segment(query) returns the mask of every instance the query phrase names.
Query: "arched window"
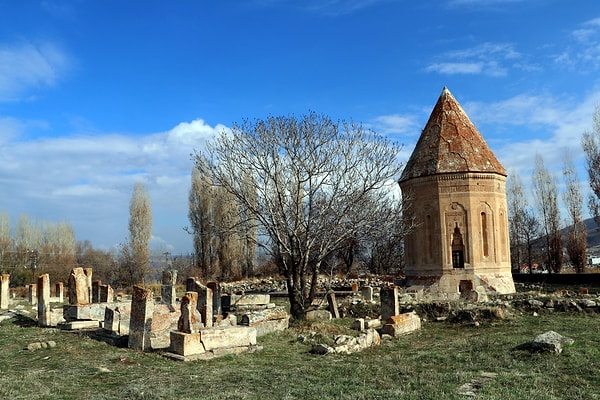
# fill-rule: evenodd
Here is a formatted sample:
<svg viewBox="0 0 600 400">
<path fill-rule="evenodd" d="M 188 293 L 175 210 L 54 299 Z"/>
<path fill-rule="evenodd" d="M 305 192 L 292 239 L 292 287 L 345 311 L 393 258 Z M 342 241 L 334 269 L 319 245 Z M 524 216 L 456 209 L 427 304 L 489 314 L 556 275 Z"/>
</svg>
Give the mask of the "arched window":
<svg viewBox="0 0 600 400">
<path fill-rule="evenodd" d="M 453 268 L 464 268 L 464 247 L 462 235 L 458 226 L 456 223 L 452 237 L 452 262 Z"/>
<path fill-rule="evenodd" d="M 482 234 L 483 256 L 488 258 L 489 254 L 488 231 L 488 229 L 487 216 L 485 212 L 481 212 L 481 230 Z"/>
</svg>

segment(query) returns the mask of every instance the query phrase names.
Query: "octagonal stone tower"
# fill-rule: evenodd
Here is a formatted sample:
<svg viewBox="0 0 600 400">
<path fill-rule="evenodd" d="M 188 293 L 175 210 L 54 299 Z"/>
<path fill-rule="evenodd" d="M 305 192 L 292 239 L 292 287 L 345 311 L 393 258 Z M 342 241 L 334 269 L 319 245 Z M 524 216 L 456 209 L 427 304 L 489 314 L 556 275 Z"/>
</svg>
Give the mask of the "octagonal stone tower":
<svg viewBox="0 0 600 400">
<path fill-rule="evenodd" d="M 405 216 L 413 216 L 417 224 L 416 230 L 405 239 L 405 273 L 409 285 L 425 285 L 432 297 L 454 299 L 470 295 L 472 290 L 480 291 L 484 288 L 487 293 L 514 293 L 515 289 L 511 273 L 506 195 L 506 171 L 491 151 L 481 135 L 448 89 L 444 87 L 399 181 L 403 196 L 406 203 Z"/>
</svg>

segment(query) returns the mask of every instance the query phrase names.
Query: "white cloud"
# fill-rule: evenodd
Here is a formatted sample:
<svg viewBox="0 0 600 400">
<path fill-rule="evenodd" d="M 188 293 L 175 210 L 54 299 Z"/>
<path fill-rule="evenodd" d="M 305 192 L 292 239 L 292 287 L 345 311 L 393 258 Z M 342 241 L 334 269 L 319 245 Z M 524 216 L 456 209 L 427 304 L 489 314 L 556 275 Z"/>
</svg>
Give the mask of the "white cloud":
<svg viewBox="0 0 600 400">
<path fill-rule="evenodd" d="M 0 166 L 0 180 L 4 193 L 11 193 L 1 205 L 14 222 L 22 212 L 38 220 L 65 220 L 73 223 L 79 240 L 90 239 L 94 246 L 111 246 L 122 241 L 127 235 L 128 207 L 134 182 L 141 181 L 146 184 L 151 195 L 153 212 L 156 217 L 153 233 L 179 252 L 188 252 L 191 246 L 190 236 L 181 229 L 187 225 L 187 199 L 192 162 L 190 156 L 194 149 L 203 150 L 206 142 L 217 132 L 227 128 L 221 124 L 213 128 L 199 119 L 189 122 L 184 122 L 165 132 L 138 136 L 111 134 L 87 136 L 75 136 L 34 140 L 25 140 L 30 123 L 13 120 L 0 120 L 0 125 L 15 126 L 13 135 L 0 140 L 2 159 Z"/>
<path fill-rule="evenodd" d="M 442 54 L 425 68 L 425 72 L 433 72 L 448 75 L 464 74 L 469 75 L 480 74 L 494 77 L 505 76 L 509 68 L 515 68 L 523 70 L 530 70 L 537 67 L 532 66 L 522 60 L 522 54 L 515 50 L 513 44 L 503 43 L 493 43 L 487 42 L 479 45 L 464 49 L 449 51 Z"/>
<path fill-rule="evenodd" d="M 409 135 L 418 135 L 420 131 L 416 116 L 412 115 L 391 114 L 389 115 L 384 115 L 373 118 L 369 123 L 365 124 L 365 127 L 372 129 L 377 132 L 384 135 L 400 135 L 404 136 Z"/>
<path fill-rule="evenodd" d="M 562 67 L 570 69 L 575 69 L 581 72 L 589 71 L 590 70 L 594 71 L 600 68 L 600 17 L 582 23 L 578 28 L 573 30 L 569 35 L 572 39 L 566 47 L 559 53 L 554 56 L 554 62 Z"/>
<path fill-rule="evenodd" d="M 41 88 L 54 86 L 63 76 L 70 66 L 71 62 L 68 55 L 55 44 L 50 42 L 35 43 L 23 43 L 16 45 L 0 45 L 0 101 L 18 101 L 30 96 L 33 90 Z"/>
</svg>

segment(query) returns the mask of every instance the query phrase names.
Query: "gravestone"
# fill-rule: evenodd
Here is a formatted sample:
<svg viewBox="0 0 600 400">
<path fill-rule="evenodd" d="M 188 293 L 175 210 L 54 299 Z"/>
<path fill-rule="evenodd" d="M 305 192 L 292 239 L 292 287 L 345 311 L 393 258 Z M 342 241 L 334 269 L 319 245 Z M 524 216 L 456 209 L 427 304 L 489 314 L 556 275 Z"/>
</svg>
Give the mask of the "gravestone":
<svg viewBox="0 0 600 400">
<path fill-rule="evenodd" d="M 184 296 L 181 301 L 181 315 L 178 321 L 178 331 L 184 333 L 195 333 L 198 331 L 195 327 L 198 321 L 198 309 L 197 311 L 198 293 L 196 292 L 187 292 Z"/>
<path fill-rule="evenodd" d="M 38 277 L 37 292 L 37 299 L 38 321 L 39 326 L 46 327 L 51 326 L 51 319 L 50 296 L 50 281 L 49 274 L 43 274 Z"/>
<path fill-rule="evenodd" d="M 92 295 L 91 302 L 94 303 L 99 303 L 100 301 L 100 287 L 102 284 L 101 280 L 97 280 L 93 282 L 92 283 Z"/>
<path fill-rule="evenodd" d="M 8 309 L 9 307 L 9 291 L 10 275 L 8 274 L 4 274 L 0 275 L 0 309 Z"/>
<path fill-rule="evenodd" d="M 154 309 L 154 301 L 152 291 L 138 286 L 134 286 L 133 291 L 131 307 L 128 347 L 137 350 L 151 350 L 151 345 L 150 336 L 152 325 L 152 320 Z"/>
<path fill-rule="evenodd" d="M 78 267 L 72 269 L 68 282 L 68 299 L 70 305 L 85 305 L 90 303 L 90 293 L 88 283 L 88 277 L 85 272 L 83 268 Z"/>
<path fill-rule="evenodd" d="M 368 301 L 373 301 L 373 287 L 369 286 L 365 286 L 362 290 L 362 294 L 363 300 Z"/>
<path fill-rule="evenodd" d="M 28 285 L 28 298 L 30 305 L 37 305 L 37 284 L 32 284 Z"/>
<path fill-rule="evenodd" d="M 385 321 L 392 316 L 400 314 L 399 313 L 398 288 L 395 286 L 390 287 L 386 287 L 382 288 L 380 292 L 381 308 L 381 317 L 382 321 Z"/>
<path fill-rule="evenodd" d="M 57 282 L 55 286 L 55 294 L 58 300 L 58 302 L 62 303 L 64 300 L 64 286 L 63 282 Z"/>
<path fill-rule="evenodd" d="M 114 292 L 111 286 L 109 285 L 100 285 L 99 290 L 99 302 L 104 303 L 112 303 L 114 298 Z"/>
<path fill-rule="evenodd" d="M 172 269 L 163 271 L 162 275 L 161 296 L 162 301 L 164 304 L 175 305 L 176 301 L 176 290 L 177 270 Z"/>
<path fill-rule="evenodd" d="M 221 291 L 219 283 L 215 282 L 208 282 L 207 287 L 211 289 L 213 294 L 213 314 L 216 316 L 222 316 L 223 313 L 222 308 L 221 295 Z"/>
<path fill-rule="evenodd" d="M 333 318 L 340 318 L 340 315 L 336 299 L 335 294 L 333 290 L 329 290 L 327 294 L 327 299 L 329 307 L 329 311 L 330 311 Z"/>
</svg>

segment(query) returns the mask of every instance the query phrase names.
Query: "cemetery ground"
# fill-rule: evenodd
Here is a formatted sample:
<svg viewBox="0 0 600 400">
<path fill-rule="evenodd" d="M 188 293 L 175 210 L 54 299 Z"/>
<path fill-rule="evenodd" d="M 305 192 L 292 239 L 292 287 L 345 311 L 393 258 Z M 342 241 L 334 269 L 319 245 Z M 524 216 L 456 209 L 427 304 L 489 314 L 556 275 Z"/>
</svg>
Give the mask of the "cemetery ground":
<svg viewBox="0 0 600 400">
<path fill-rule="evenodd" d="M 381 345 L 353 354 L 331 354 L 320 356 L 309 353 L 311 346 L 297 340 L 298 335 L 312 335 L 324 340 L 336 333 L 351 334 L 352 318 L 315 323 L 295 323 L 283 333 L 274 333 L 258 338 L 261 351 L 192 362 L 180 362 L 163 357 L 160 352 L 143 352 L 112 346 L 91 337 L 88 333 L 37 327 L 34 320 L 21 316 L 0 322 L 0 398 L 13 399 L 299 399 L 463 399 L 474 397 L 482 399 L 600 399 L 600 314 L 584 312 L 554 312 L 537 315 L 515 310 L 502 319 L 485 322 L 478 325 L 425 321 L 420 331 L 388 340 L 382 340 Z M 574 344 L 565 348 L 561 354 L 533 353 L 519 348 L 537 335 L 550 330 L 574 339 Z M 27 350 L 30 343 L 41 343 L 49 347 Z"/>
</svg>

